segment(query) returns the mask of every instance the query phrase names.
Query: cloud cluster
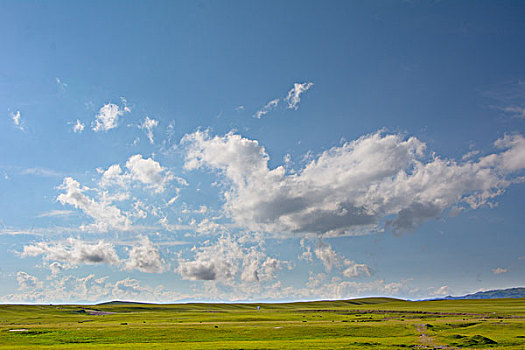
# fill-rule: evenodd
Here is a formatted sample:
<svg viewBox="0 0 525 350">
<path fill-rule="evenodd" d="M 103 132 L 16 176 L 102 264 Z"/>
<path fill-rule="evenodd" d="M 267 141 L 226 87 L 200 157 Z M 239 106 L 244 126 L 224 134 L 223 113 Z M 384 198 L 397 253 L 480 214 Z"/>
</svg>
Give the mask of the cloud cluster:
<svg viewBox="0 0 525 350">
<path fill-rule="evenodd" d="M 169 267 L 161 257 L 159 251 L 152 243 L 149 238 L 144 236 L 129 249 L 129 255 L 127 259 L 121 259 L 117 254 L 114 247 L 111 243 L 101 240 L 97 242 L 89 242 L 77 239 L 70 238 L 63 242 L 47 243 L 49 242 L 38 242 L 34 244 L 25 245 L 22 252 L 18 254 L 22 257 L 31 257 L 42 256 L 54 275 L 63 270 L 85 264 L 102 264 L 113 265 L 128 270 L 137 270 L 149 273 L 160 273 L 166 271 Z"/>
<path fill-rule="evenodd" d="M 117 105 L 112 103 L 108 103 L 100 108 L 95 120 L 92 124 L 92 130 L 96 132 L 107 131 L 116 128 L 118 125 L 119 117 L 123 116 L 125 112 L 126 113 L 132 111 L 126 105 L 122 108 Z"/>
<path fill-rule="evenodd" d="M 58 195 L 57 201 L 64 205 L 70 205 L 81 210 L 88 216 L 95 220 L 93 224 L 80 226 L 82 230 L 104 232 L 111 230 L 128 231 L 132 229 L 136 220 L 146 219 L 149 213 L 157 217 L 163 216 L 162 207 L 158 205 L 158 199 L 151 194 L 160 194 L 165 192 L 167 187 L 171 186 L 168 194 L 175 192 L 177 197 L 181 186 L 188 186 L 187 182 L 183 179 L 174 175 L 167 169 L 151 158 L 144 158 L 139 153 L 132 156 L 126 161 L 124 171 L 119 164 L 113 164 L 106 169 L 97 168 L 100 178 L 97 186 L 91 187 L 81 186 L 79 182 L 70 177 L 66 177 L 58 188 L 64 192 Z M 139 200 L 134 196 L 136 189 L 147 189 L 150 195 Z M 173 197 L 167 204 L 172 204 L 177 198 Z M 170 185 L 175 182 L 179 187 Z M 143 200 L 151 202 L 144 204 Z"/>
<path fill-rule="evenodd" d="M 271 280 L 275 277 L 275 273 L 283 267 L 287 263 L 267 256 L 259 245 L 243 246 L 241 242 L 229 236 L 221 236 L 214 245 L 211 244 L 200 248 L 193 247 L 194 256 L 193 260 L 183 259 L 179 261 L 179 265 L 176 271 L 185 279 L 194 280 L 223 281 L 221 282 L 231 281 L 238 277 L 244 282 L 254 282 Z"/>
<path fill-rule="evenodd" d="M 271 170 L 268 166 L 269 156 L 258 142 L 233 133 L 211 137 L 207 131 L 197 131 L 184 137 L 182 141 L 186 148 L 185 168 L 190 170 L 205 167 L 219 172 L 223 175 L 227 189 L 224 194 L 226 212 L 239 225 L 253 230 L 274 233 L 314 233 L 324 235 L 359 235 L 390 226 L 395 233 L 412 230 L 425 221 L 437 218 L 448 208 L 463 206 L 474 208 L 491 204 L 492 200 L 503 193 L 508 186 L 519 179 L 516 172 L 525 169 L 525 138 L 520 135 L 507 135 L 494 143 L 501 151 L 461 162 L 441 158 L 426 152 L 426 144 L 414 137 L 405 138 L 401 135 L 377 132 L 328 150 L 306 164 L 302 170 L 288 175 L 282 165 Z"/>
<path fill-rule="evenodd" d="M 145 302 L 172 302 L 188 296 L 166 289 L 162 284 L 155 287 L 145 286 L 141 285 L 140 281 L 128 277 L 122 280 L 111 282 L 107 276 L 97 277 L 92 274 L 82 277 L 78 277 L 70 275 L 59 278 L 43 281 L 25 272 L 21 271 L 17 273 L 17 279 L 19 287 L 19 293 L 4 296 L 0 299 L 2 302 L 17 303 L 41 303 L 58 302 L 63 303 L 96 302 L 112 300 L 133 300 Z"/>
</svg>

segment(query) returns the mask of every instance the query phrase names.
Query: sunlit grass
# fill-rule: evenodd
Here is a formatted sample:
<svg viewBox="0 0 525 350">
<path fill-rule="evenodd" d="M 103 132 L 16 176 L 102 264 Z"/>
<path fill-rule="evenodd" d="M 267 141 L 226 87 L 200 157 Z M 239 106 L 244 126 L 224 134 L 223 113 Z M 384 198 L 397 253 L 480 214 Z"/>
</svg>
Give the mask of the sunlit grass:
<svg viewBox="0 0 525 350">
<path fill-rule="evenodd" d="M 455 346 L 464 348 L 525 349 L 525 299 L 427 301 L 413 302 L 384 298 L 300 303 L 274 304 L 178 304 L 164 305 L 113 303 L 91 306 L 69 305 L 0 305 L 0 348 L 8 349 L 63 348 L 91 348 L 102 347 L 132 349 L 144 348 L 161 349 L 171 348 L 184 349 L 363 349 L 399 349 L 417 346 L 432 348 L 439 345 Z M 257 312 L 256 306 L 261 305 L 261 310 Z"/>
</svg>

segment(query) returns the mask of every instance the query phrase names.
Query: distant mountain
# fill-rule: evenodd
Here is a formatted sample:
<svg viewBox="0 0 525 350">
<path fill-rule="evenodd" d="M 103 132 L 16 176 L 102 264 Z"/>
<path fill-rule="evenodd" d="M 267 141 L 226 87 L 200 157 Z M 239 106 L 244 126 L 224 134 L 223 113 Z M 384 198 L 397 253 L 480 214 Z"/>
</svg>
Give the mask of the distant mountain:
<svg viewBox="0 0 525 350">
<path fill-rule="evenodd" d="M 508 298 L 525 298 L 525 287 L 519 287 L 517 288 L 513 288 L 498 290 L 484 291 L 457 297 L 452 296 L 448 296 L 440 299 L 450 300 L 465 299 L 485 299 Z"/>
</svg>

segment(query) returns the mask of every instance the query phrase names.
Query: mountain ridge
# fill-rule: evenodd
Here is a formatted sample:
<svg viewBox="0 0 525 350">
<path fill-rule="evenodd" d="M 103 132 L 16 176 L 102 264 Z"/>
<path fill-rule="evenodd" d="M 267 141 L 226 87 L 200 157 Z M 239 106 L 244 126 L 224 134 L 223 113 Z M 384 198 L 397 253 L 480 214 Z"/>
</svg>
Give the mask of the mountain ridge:
<svg viewBox="0 0 525 350">
<path fill-rule="evenodd" d="M 486 299 L 509 298 L 525 298 L 525 287 L 513 287 L 515 288 L 499 289 L 486 291 L 482 291 L 474 293 L 461 296 L 448 296 L 441 298 L 429 299 L 432 300 L 449 300 L 472 299 Z"/>
</svg>

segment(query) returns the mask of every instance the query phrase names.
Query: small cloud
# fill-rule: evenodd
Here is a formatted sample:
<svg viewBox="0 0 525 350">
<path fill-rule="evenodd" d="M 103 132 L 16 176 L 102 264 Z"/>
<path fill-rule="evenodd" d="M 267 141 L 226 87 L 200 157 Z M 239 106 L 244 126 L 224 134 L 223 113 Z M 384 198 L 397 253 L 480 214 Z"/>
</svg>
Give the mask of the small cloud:
<svg viewBox="0 0 525 350">
<path fill-rule="evenodd" d="M 508 273 L 508 269 L 500 267 L 497 268 L 493 269 L 492 268 L 492 272 L 497 275 L 506 273 L 507 271 Z"/>
<path fill-rule="evenodd" d="M 68 84 L 64 82 L 58 77 L 56 77 L 55 80 L 57 84 L 58 87 L 63 90 L 64 89 L 68 86 Z"/>
<path fill-rule="evenodd" d="M 275 99 L 270 101 L 260 110 L 256 112 L 253 116 L 254 117 L 258 119 L 260 119 L 270 111 L 275 109 L 276 108 L 277 108 L 279 102 L 279 98 L 277 98 Z"/>
<path fill-rule="evenodd" d="M 85 124 L 81 123 L 77 118 L 76 124 L 73 127 L 73 132 L 76 133 L 82 133 L 85 127 Z"/>
<path fill-rule="evenodd" d="M 309 89 L 314 85 L 311 81 L 306 83 L 294 83 L 294 87 L 289 91 L 287 96 L 285 100 L 288 104 L 287 108 L 297 110 L 298 108 L 298 104 L 300 103 L 301 99 L 301 94 L 305 92 Z"/>
<path fill-rule="evenodd" d="M 127 105 L 126 99 L 122 98 L 122 101 L 124 105 L 122 108 L 115 104 L 109 103 L 100 108 L 95 120 L 92 124 L 92 130 L 96 132 L 105 131 L 112 129 L 117 127 L 119 118 L 125 114 L 123 113 L 129 113 L 131 110 Z"/>
<path fill-rule="evenodd" d="M 234 109 L 238 112 L 241 112 L 245 110 L 245 107 L 242 105 L 238 106 Z"/>
<path fill-rule="evenodd" d="M 11 118 L 16 128 L 17 128 L 22 131 L 24 130 L 22 123 L 20 110 L 15 113 L 11 113 Z"/>
<path fill-rule="evenodd" d="M 153 128 L 157 126 L 158 125 L 158 121 L 154 119 L 150 119 L 147 115 L 144 120 L 138 127 L 139 129 L 144 130 L 151 144 L 155 143 L 154 142 L 153 132 Z"/>
</svg>

